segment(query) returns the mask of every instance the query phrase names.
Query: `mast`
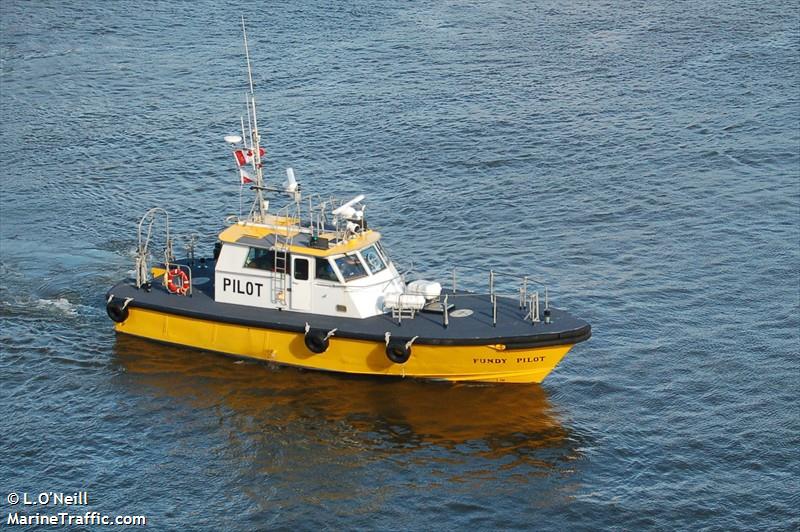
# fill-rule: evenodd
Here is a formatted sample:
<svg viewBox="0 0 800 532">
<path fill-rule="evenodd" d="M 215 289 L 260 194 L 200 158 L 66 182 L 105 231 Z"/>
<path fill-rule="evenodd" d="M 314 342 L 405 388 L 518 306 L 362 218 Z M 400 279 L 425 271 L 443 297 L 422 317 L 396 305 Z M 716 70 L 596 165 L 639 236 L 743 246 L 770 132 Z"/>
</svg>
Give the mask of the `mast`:
<svg viewBox="0 0 800 532">
<path fill-rule="evenodd" d="M 266 217 L 266 208 L 263 190 L 264 185 L 262 164 L 260 152 L 260 137 L 258 130 L 255 99 L 251 65 L 244 18 L 242 15 L 242 24 L 244 44 L 246 56 L 250 94 L 249 92 L 248 123 L 252 114 L 251 147 L 256 180 L 256 206 L 254 212 L 259 220 L 263 222 Z"/>
</svg>

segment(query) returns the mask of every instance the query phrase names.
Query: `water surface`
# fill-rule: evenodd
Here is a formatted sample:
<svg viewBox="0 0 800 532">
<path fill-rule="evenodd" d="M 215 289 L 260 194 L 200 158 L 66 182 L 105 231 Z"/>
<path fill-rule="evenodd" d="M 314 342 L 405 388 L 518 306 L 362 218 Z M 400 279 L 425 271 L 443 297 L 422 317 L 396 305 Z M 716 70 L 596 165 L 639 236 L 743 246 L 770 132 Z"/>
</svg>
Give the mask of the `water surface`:
<svg viewBox="0 0 800 532">
<path fill-rule="evenodd" d="M 270 175 L 282 179 L 284 166 L 293 166 L 306 190 L 351 196 L 366 193 L 371 224 L 381 228 L 395 260 L 426 278 L 445 276 L 456 263 L 463 284 L 479 288 L 485 281 L 479 270 L 495 267 L 547 278 L 554 302 L 593 323 L 595 337 L 575 349 L 542 386 L 473 386 L 338 376 L 256 364 L 114 335 L 101 295 L 132 270 L 136 221 L 150 206 L 169 208 L 176 234 L 198 233 L 208 254 L 225 215 L 239 212 L 238 178 L 222 137 L 237 130 L 246 82 L 238 22 L 243 7 L 208 1 L 156 3 L 30 3 L 11 0 L 0 6 L 0 246 L 0 413 L 7 424 L 0 442 L 0 491 L 89 491 L 96 511 L 147 515 L 154 529 L 582 529 L 798 529 L 798 479 L 798 308 L 800 304 L 800 16 L 794 2 L 480 2 L 401 6 L 382 2 L 267 6 L 247 16 Z"/>
</svg>

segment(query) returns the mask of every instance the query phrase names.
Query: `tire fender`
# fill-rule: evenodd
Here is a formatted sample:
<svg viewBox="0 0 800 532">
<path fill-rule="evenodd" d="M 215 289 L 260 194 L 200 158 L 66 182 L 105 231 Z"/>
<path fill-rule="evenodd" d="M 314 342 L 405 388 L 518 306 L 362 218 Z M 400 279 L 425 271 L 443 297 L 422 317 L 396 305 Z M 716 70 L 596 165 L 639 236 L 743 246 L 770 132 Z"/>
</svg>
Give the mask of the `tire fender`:
<svg viewBox="0 0 800 532">
<path fill-rule="evenodd" d="M 129 314 L 128 305 L 129 301 L 116 301 L 112 295 L 107 302 L 106 309 L 109 318 L 116 323 L 122 323 L 128 318 Z"/>
<path fill-rule="evenodd" d="M 407 341 L 404 341 L 400 339 L 392 339 L 391 334 L 387 332 L 385 336 L 386 345 L 385 352 L 388 359 L 392 362 L 398 364 L 403 364 L 409 360 L 412 352 L 412 345 L 418 337 L 418 335 Z"/>
<path fill-rule="evenodd" d="M 329 348 L 330 342 L 330 337 L 333 336 L 337 329 L 327 331 L 320 329 L 311 328 L 307 322 L 305 326 L 304 342 L 308 350 L 316 354 L 324 353 Z"/>
</svg>

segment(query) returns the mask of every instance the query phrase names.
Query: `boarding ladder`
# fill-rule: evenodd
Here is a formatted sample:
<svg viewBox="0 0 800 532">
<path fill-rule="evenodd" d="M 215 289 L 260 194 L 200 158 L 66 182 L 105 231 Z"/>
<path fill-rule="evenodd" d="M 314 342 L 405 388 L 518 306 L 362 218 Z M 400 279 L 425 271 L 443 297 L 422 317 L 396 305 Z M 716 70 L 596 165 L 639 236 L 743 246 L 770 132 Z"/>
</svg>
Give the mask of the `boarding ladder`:
<svg viewBox="0 0 800 532">
<path fill-rule="evenodd" d="M 398 322 L 398 323 L 402 323 L 402 318 L 410 319 L 414 319 L 416 312 L 414 308 L 405 307 L 401 304 L 397 305 L 399 306 L 391 308 L 392 314 L 392 318 Z"/>
<path fill-rule="evenodd" d="M 273 273 L 272 292 L 272 302 L 282 306 L 288 305 L 288 290 L 289 284 L 288 275 L 290 270 L 289 265 L 289 249 L 292 244 L 295 233 L 293 225 L 288 222 L 293 218 L 299 220 L 299 204 L 291 203 L 279 211 L 278 218 L 283 217 L 286 222 L 283 226 L 284 230 L 283 235 L 276 231 L 275 235 Z M 290 207 L 297 207 L 294 213 L 290 212 Z"/>
<path fill-rule="evenodd" d="M 284 241 L 283 247 L 279 248 L 278 243 L 276 238 L 276 245 L 274 249 L 274 257 L 273 272 L 274 274 L 272 286 L 272 302 L 282 305 L 287 305 L 286 297 L 288 265 L 288 248 L 291 244 L 291 238 Z"/>
</svg>

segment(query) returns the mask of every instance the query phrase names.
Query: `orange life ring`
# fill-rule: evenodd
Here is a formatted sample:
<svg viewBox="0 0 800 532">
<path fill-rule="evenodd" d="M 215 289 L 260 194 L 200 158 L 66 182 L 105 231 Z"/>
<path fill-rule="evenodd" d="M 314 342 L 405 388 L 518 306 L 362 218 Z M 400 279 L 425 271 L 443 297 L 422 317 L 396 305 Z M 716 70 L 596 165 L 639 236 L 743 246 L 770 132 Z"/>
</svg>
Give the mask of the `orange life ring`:
<svg viewBox="0 0 800 532">
<path fill-rule="evenodd" d="M 190 286 L 189 278 L 185 271 L 179 268 L 174 268 L 169 271 L 167 279 L 167 289 L 172 293 L 176 293 L 184 296 L 188 291 Z"/>
</svg>

